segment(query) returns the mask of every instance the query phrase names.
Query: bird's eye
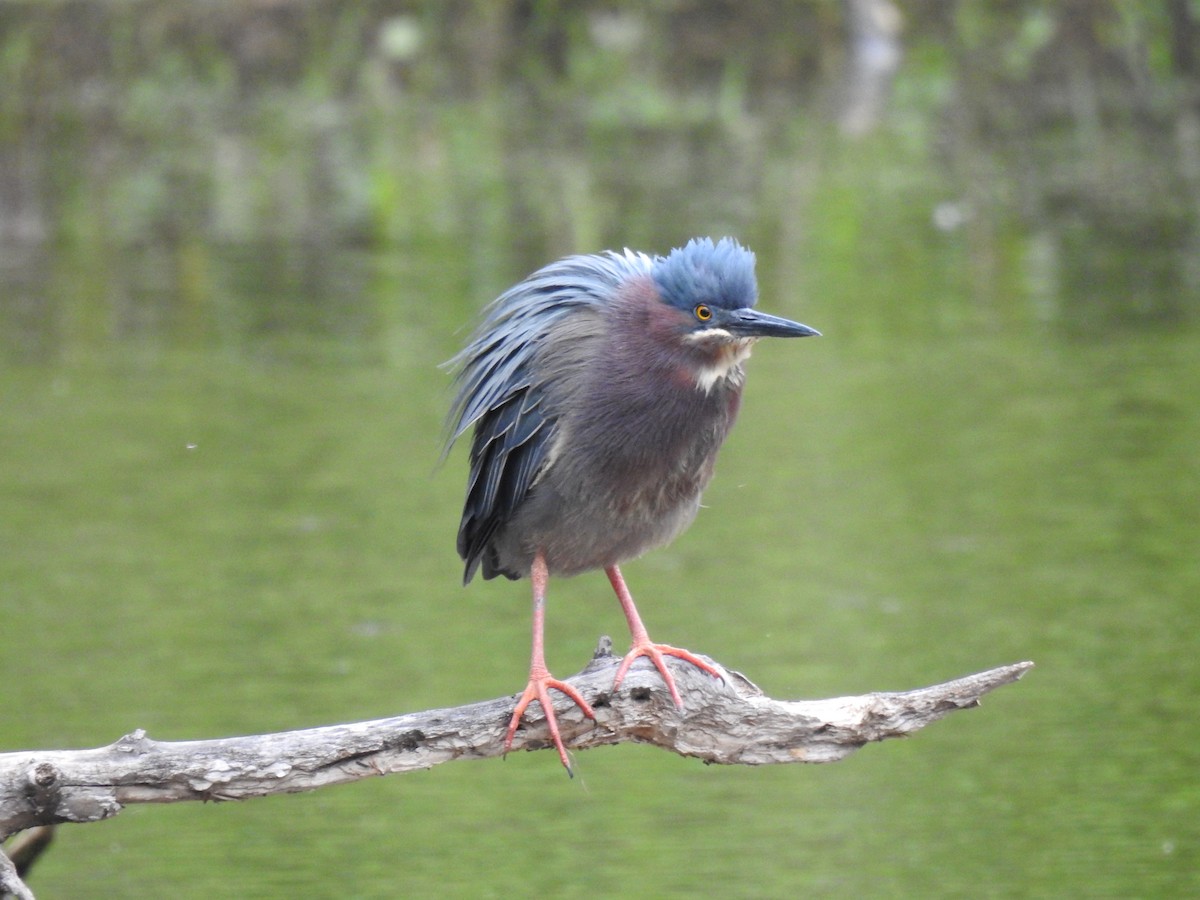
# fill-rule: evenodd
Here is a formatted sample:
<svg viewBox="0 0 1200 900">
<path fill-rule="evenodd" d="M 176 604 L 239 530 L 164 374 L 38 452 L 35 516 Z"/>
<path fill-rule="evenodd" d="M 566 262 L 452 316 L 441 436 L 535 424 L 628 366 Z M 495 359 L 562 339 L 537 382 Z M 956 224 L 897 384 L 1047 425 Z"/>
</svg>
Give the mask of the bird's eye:
<svg viewBox="0 0 1200 900">
<path fill-rule="evenodd" d="M 709 322 L 713 317 L 713 313 L 710 307 L 704 304 L 699 304 L 694 309 L 694 314 L 697 320 L 701 322 Z"/>
</svg>

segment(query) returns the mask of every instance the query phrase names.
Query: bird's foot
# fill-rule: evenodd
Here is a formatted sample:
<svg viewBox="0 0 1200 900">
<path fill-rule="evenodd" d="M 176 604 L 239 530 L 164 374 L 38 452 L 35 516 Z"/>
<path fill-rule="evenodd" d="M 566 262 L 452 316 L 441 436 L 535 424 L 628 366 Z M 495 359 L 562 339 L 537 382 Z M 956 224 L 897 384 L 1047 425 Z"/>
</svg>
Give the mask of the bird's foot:
<svg viewBox="0 0 1200 900">
<path fill-rule="evenodd" d="M 723 681 L 723 674 L 709 663 L 687 650 L 667 645 L 644 641 L 636 642 L 624 658 L 618 669 L 613 685 L 614 692 L 618 689 L 633 662 L 639 657 L 646 656 L 651 660 L 660 673 L 677 707 L 683 710 L 683 703 L 673 678 L 666 664 L 665 656 L 672 656 L 687 662 Z"/>
<path fill-rule="evenodd" d="M 554 678 L 546 670 L 539 671 L 531 671 L 529 681 L 517 703 L 508 726 L 503 747 L 505 755 L 509 751 L 522 716 L 529 704 L 534 700 L 538 701 L 543 711 L 551 738 L 558 752 L 559 757 L 569 776 L 573 777 L 572 768 L 559 732 L 556 717 L 549 693 L 550 689 L 558 690 L 576 704 L 587 718 L 595 719 L 594 711 L 578 691 L 567 683 Z"/>
</svg>

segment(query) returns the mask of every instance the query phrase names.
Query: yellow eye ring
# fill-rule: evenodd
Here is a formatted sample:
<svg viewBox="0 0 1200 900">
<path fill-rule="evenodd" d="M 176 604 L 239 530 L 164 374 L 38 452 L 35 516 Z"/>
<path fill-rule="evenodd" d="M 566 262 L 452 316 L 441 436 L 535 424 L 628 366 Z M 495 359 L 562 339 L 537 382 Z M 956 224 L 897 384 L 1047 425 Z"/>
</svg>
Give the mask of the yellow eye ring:
<svg viewBox="0 0 1200 900">
<path fill-rule="evenodd" d="M 713 317 L 713 313 L 710 307 L 704 304 L 699 304 L 694 309 L 694 314 L 697 320 L 701 322 L 709 322 Z"/>
</svg>

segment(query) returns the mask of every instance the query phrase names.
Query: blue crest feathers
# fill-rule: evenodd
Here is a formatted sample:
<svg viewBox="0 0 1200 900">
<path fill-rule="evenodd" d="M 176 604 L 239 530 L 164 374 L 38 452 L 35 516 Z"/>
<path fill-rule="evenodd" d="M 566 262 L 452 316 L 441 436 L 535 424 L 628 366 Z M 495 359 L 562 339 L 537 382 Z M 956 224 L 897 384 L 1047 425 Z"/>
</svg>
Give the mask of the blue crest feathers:
<svg viewBox="0 0 1200 900">
<path fill-rule="evenodd" d="M 757 286 L 755 274 L 755 255 L 732 238 L 724 237 L 715 243 L 709 238 L 694 238 L 683 247 L 673 250 L 668 256 L 655 258 L 652 276 L 665 302 L 681 309 L 689 310 L 699 302 L 726 309 L 754 307 L 757 299 Z"/>
</svg>

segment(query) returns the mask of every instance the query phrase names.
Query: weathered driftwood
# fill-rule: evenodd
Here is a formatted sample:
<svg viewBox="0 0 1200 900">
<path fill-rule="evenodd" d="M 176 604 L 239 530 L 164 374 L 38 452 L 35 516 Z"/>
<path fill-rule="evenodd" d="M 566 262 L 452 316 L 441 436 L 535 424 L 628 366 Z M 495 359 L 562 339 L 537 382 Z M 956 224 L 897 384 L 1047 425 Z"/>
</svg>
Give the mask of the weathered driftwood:
<svg viewBox="0 0 1200 900">
<path fill-rule="evenodd" d="M 25 874 L 52 842 L 57 825 L 36 826 L 27 830 L 16 838 L 0 852 L 0 898 L 16 897 L 20 900 L 34 900 L 33 896 L 22 880 Z"/>
<path fill-rule="evenodd" d="M 272 734 L 198 741 L 158 742 L 138 729 L 106 747 L 83 750 L 0 753 L 0 839 L 34 826 L 65 822 L 83 823 L 109 818 L 131 803 L 231 800 L 302 791 L 373 776 L 424 769 L 455 759 L 499 757 L 513 698 L 505 697 L 459 707 L 418 712 L 387 719 Z M 618 664 L 605 637 L 592 663 L 570 680 L 597 712 L 593 723 L 566 701 L 555 707 L 564 742 L 574 751 L 630 741 L 652 744 L 711 763 L 754 765 L 789 762 L 832 762 L 870 742 L 907 735 L 953 711 L 976 706 L 983 694 L 1021 677 L 1033 664 L 1024 661 L 922 689 L 813 701 L 772 700 L 741 674 L 714 665 L 728 674 L 721 682 L 686 664 L 671 663 L 687 709 L 677 711 L 657 674 L 645 660 L 636 664 L 616 695 L 610 689 Z M 533 750 L 550 746 L 539 706 L 533 705 L 532 716 L 517 733 L 513 749 Z M 0 859 L 0 885 L 7 886 L 16 873 Z"/>
</svg>

